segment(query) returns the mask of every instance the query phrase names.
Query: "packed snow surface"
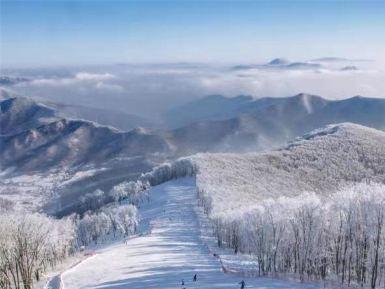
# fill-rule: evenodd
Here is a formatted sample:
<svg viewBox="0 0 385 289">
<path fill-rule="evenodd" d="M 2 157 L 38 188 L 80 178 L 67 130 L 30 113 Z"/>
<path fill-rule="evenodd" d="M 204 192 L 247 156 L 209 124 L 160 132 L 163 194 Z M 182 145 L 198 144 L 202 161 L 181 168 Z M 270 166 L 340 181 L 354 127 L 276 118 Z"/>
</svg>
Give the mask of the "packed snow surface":
<svg viewBox="0 0 385 289">
<path fill-rule="evenodd" d="M 316 285 L 308 285 L 285 281 L 266 278 L 245 278 L 235 275 L 222 273 L 220 261 L 212 255 L 206 245 L 202 242 L 197 217 L 194 209 L 196 205 L 196 195 L 195 178 L 184 178 L 162 184 L 151 189 L 150 193 L 151 201 L 140 208 L 143 222 L 141 229 L 149 233 L 128 240 L 126 244 L 123 242 L 109 246 L 97 252 L 97 254 L 69 270 L 62 275 L 64 289 L 107 288 L 121 289 L 126 288 L 134 289 L 169 288 L 196 288 L 203 289 L 224 288 L 240 288 L 239 282 L 243 279 L 246 283 L 246 288 L 316 288 Z M 192 281 L 193 275 L 197 274 L 197 282 Z M 181 286 L 182 278 L 185 282 L 185 286 Z"/>
</svg>

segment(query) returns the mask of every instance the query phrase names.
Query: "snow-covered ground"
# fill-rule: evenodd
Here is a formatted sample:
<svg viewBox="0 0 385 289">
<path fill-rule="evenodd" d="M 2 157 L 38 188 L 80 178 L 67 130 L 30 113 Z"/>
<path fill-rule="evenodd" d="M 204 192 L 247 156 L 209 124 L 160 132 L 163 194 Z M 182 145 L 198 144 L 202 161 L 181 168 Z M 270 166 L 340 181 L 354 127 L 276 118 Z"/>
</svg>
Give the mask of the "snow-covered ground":
<svg viewBox="0 0 385 289">
<path fill-rule="evenodd" d="M 68 169 L 63 169 L 59 171 L 49 171 L 46 173 L 28 173 L 11 176 L 7 174 L 12 170 L 6 171 L 0 171 L 0 198 L 1 198 L 11 201 L 14 205 L 14 210 L 40 211 L 42 207 L 49 199 L 53 198 L 56 200 L 57 196 L 54 195 L 55 192 L 70 184 L 92 176 L 106 169 L 103 168 L 99 169 L 89 169 L 78 171 L 72 171 Z"/>
<path fill-rule="evenodd" d="M 246 283 L 246 288 L 316 288 L 316 285 L 306 285 L 293 282 L 263 278 L 245 278 L 232 274 L 224 274 L 218 259 L 212 255 L 200 237 L 200 231 L 196 214 L 194 208 L 196 204 L 196 197 L 195 178 L 185 178 L 163 184 L 150 189 L 151 202 L 139 208 L 145 223 L 149 224 L 149 233 L 130 239 L 125 243 L 124 242 L 112 245 L 98 251 L 96 255 L 63 273 L 62 277 L 64 289 L 80 289 L 84 288 L 145 289 L 157 288 L 161 289 L 176 288 L 197 288 L 202 289 L 225 288 L 240 288 L 239 282 L 244 279 Z M 198 282 L 191 282 L 194 274 L 198 276 Z M 185 286 L 181 286 L 181 279 L 185 279 Z"/>
</svg>

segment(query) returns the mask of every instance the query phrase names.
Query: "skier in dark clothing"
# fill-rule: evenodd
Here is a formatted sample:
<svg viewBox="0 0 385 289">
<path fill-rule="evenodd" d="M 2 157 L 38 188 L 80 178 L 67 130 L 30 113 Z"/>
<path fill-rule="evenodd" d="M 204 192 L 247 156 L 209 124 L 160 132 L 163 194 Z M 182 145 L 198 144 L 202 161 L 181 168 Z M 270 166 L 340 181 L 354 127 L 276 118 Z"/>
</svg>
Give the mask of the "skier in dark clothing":
<svg viewBox="0 0 385 289">
<path fill-rule="evenodd" d="M 181 285 L 184 286 L 185 284 L 185 283 L 183 279 L 182 278 Z"/>
<path fill-rule="evenodd" d="M 197 274 L 195 274 L 193 278 L 193 281 L 196 282 L 197 280 Z"/>
<path fill-rule="evenodd" d="M 246 285 L 244 280 L 243 280 L 239 283 L 237 283 L 241 285 L 240 289 L 244 289 Z"/>
</svg>

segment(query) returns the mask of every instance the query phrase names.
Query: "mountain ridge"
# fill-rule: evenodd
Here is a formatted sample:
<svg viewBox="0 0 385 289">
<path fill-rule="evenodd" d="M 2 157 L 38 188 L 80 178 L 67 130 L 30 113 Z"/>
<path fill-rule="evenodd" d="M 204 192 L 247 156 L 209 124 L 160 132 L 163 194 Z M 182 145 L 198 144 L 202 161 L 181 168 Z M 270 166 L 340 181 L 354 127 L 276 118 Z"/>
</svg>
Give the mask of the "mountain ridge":
<svg viewBox="0 0 385 289">
<path fill-rule="evenodd" d="M 211 114 L 206 114 L 202 121 L 200 111 L 195 113 L 194 107 L 199 107 L 200 99 L 191 106 L 187 105 L 173 111 L 178 113 L 178 118 L 173 118 L 172 112 L 168 115 L 168 119 L 179 119 L 182 125 L 176 127 L 172 136 L 175 143 L 180 143 L 184 146 L 198 142 L 197 147 L 206 151 L 220 152 L 264 150 L 280 146 L 294 138 L 314 129 L 333 123 L 351 122 L 378 129 L 385 130 L 385 99 L 369 98 L 357 96 L 342 100 L 330 100 L 314 95 L 302 93 L 289 97 L 282 97 L 278 98 L 268 97 L 253 100 L 249 99 L 245 102 L 229 102 L 227 98 L 215 96 L 216 109 L 212 110 Z M 229 103 L 234 106 L 227 109 L 227 116 L 221 114 L 222 102 Z M 190 118 L 194 115 L 198 116 L 196 120 Z M 208 140 L 202 144 L 202 139 Z M 204 104 L 207 98 L 203 98 Z M 199 137 L 195 137 L 196 132 Z"/>
</svg>

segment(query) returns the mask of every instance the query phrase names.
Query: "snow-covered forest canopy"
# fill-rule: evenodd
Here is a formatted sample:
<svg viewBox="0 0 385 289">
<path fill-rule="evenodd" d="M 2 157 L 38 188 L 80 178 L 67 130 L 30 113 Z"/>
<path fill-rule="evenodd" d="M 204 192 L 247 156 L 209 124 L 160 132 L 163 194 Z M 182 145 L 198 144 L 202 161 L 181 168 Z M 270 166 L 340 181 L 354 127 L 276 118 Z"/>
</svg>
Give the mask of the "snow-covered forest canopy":
<svg viewBox="0 0 385 289">
<path fill-rule="evenodd" d="M 236 253 L 240 252 L 254 255 L 258 262 L 258 274 L 265 275 L 291 274 L 303 280 L 324 280 L 337 281 L 342 285 L 358 285 L 375 288 L 385 285 L 385 233 L 384 228 L 385 202 L 385 133 L 353 124 L 330 125 L 324 129 L 312 132 L 283 149 L 269 153 L 243 155 L 231 154 L 214 154 L 198 155 L 195 160 L 198 164 L 197 184 L 199 199 L 213 223 L 219 246 L 233 248 Z"/>
<path fill-rule="evenodd" d="M 205 199 L 205 204 L 211 204 L 209 208 L 211 216 L 222 215 L 230 215 L 238 210 L 243 211 L 256 205 L 258 201 L 279 196 L 294 197 L 306 192 L 314 192 L 321 196 L 327 196 L 338 191 L 347 185 L 359 182 L 385 182 L 385 132 L 353 124 L 347 124 L 331 125 L 323 129 L 316 130 L 296 140 L 287 147 L 272 152 L 249 154 L 198 154 L 194 158 L 199 168 L 197 176 L 197 185 L 202 192 L 200 197 Z"/>
</svg>

